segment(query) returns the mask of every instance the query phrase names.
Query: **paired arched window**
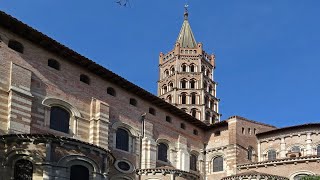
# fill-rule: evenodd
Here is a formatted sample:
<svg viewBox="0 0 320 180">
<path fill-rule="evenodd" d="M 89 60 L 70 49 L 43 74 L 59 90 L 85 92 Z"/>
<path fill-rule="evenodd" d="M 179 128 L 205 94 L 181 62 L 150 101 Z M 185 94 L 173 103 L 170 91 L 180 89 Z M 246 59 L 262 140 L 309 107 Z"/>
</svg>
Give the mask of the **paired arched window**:
<svg viewBox="0 0 320 180">
<path fill-rule="evenodd" d="M 187 97 L 186 93 L 182 93 L 181 96 L 181 104 L 186 104 L 186 101 Z"/>
<path fill-rule="evenodd" d="M 208 110 L 205 114 L 205 120 L 209 121 L 210 119 L 210 112 Z"/>
<path fill-rule="evenodd" d="M 80 77 L 80 81 L 87 84 L 90 84 L 90 80 L 88 76 L 83 74 L 81 74 Z"/>
<path fill-rule="evenodd" d="M 196 87 L 195 88 L 196 82 L 197 81 L 193 79 L 191 80 L 190 81 L 190 88 L 195 89 Z"/>
<path fill-rule="evenodd" d="M 68 133 L 69 133 L 69 129 L 70 113 L 65 109 L 58 106 L 52 106 L 50 110 L 50 128 L 61 132 Z"/>
<path fill-rule="evenodd" d="M 169 70 L 166 69 L 164 72 L 165 77 L 168 77 L 169 75 Z"/>
<path fill-rule="evenodd" d="M 168 146 L 164 143 L 159 143 L 158 146 L 158 160 L 165 162 L 168 162 L 167 156 L 168 152 Z"/>
<path fill-rule="evenodd" d="M 184 79 L 182 79 L 181 82 L 181 88 L 186 88 L 187 81 Z"/>
<path fill-rule="evenodd" d="M 196 93 L 192 93 L 191 96 L 191 104 L 196 104 Z"/>
<path fill-rule="evenodd" d="M 193 64 L 191 64 L 190 67 L 190 72 L 195 72 L 196 70 L 196 66 Z"/>
<path fill-rule="evenodd" d="M 23 45 L 19 42 L 15 40 L 9 40 L 8 47 L 20 53 L 23 53 L 24 49 Z"/>
<path fill-rule="evenodd" d="M 60 63 L 56 60 L 52 59 L 48 59 L 48 66 L 54 69 L 59 70 L 60 70 Z"/>
<path fill-rule="evenodd" d="M 70 172 L 70 180 L 89 180 L 89 171 L 87 167 L 80 165 L 73 165 L 72 167 L 71 165 Z"/>
<path fill-rule="evenodd" d="M 317 156 L 320 156 L 320 145 L 318 145 L 317 148 Z"/>
<path fill-rule="evenodd" d="M 223 157 L 219 156 L 220 157 L 215 157 L 213 160 L 213 172 L 216 172 L 223 171 Z"/>
<path fill-rule="evenodd" d="M 21 159 L 17 161 L 14 166 L 14 179 L 17 180 L 32 180 L 33 172 L 33 166 L 32 162 L 29 161 L 24 159 Z"/>
<path fill-rule="evenodd" d="M 108 87 L 107 90 L 107 94 L 111 95 L 112 96 L 116 96 L 116 92 L 114 88 L 110 87 Z"/>
<path fill-rule="evenodd" d="M 193 154 L 191 154 L 190 157 L 190 170 L 197 171 L 197 156 Z"/>
<path fill-rule="evenodd" d="M 193 108 L 192 110 L 191 108 L 191 115 L 196 118 L 197 116 L 197 109 Z"/>
<path fill-rule="evenodd" d="M 116 148 L 121 150 L 128 151 L 129 151 L 129 135 L 128 131 L 122 128 L 118 128 L 116 132 Z"/>
<path fill-rule="evenodd" d="M 269 150 L 267 154 L 268 161 L 271 161 L 276 159 L 276 151 L 274 150 Z"/>
<path fill-rule="evenodd" d="M 181 66 L 181 70 L 182 72 L 186 72 L 187 70 L 187 65 L 186 64 L 182 64 Z"/>
</svg>

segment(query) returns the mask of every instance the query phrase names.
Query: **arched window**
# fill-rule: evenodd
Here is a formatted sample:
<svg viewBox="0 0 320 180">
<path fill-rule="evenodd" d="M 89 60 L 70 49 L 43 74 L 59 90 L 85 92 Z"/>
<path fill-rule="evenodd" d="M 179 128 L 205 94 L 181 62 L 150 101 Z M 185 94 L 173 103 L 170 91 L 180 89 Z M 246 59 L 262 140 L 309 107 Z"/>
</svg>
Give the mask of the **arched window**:
<svg viewBox="0 0 320 180">
<path fill-rule="evenodd" d="M 115 88 L 109 87 L 107 89 L 107 94 L 111 95 L 112 96 L 116 96 L 116 91 L 113 89 Z"/>
<path fill-rule="evenodd" d="M 208 107 L 209 105 L 209 99 L 206 95 L 205 97 L 205 106 Z"/>
<path fill-rule="evenodd" d="M 149 108 L 149 113 L 153 115 L 156 115 L 156 112 L 154 108 Z"/>
<path fill-rule="evenodd" d="M 193 78 L 191 81 L 190 79 L 190 88 L 195 89 L 193 88 L 197 88 L 195 86 L 196 82 Z"/>
<path fill-rule="evenodd" d="M 268 161 L 271 161 L 276 159 L 276 151 L 274 150 L 269 150 L 267 154 L 268 158 Z"/>
<path fill-rule="evenodd" d="M 192 64 L 190 66 L 190 72 L 195 72 L 195 66 L 196 65 Z"/>
<path fill-rule="evenodd" d="M 186 93 L 182 93 L 181 96 L 181 104 L 186 104 L 186 100 L 187 96 Z"/>
<path fill-rule="evenodd" d="M 223 171 L 223 158 L 220 156 L 213 159 L 213 172 L 216 172 Z"/>
<path fill-rule="evenodd" d="M 193 154 L 191 154 L 190 157 L 190 170 L 197 171 L 197 156 Z"/>
<path fill-rule="evenodd" d="M 69 133 L 69 129 L 70 113 L 66 110 L 63 108 L 56 106 L 52 106 L 50 110 L 50 128 L 61 132 L 68 133 Z"/>
<path fill-rule="evenodd" d="M 181 66 L 181 70 L 182 72 L 186 72 L 187 70 L 187 65 L 186 64 L 182 64 Z"/>
<path fill-rule="evenodd" d="M 89 172 L 88 168 L 84 167 L 86 166 L 78 165 L 73 165 L 72 167 L 71 165 L 70 172 L 70 180 L 89 180 Z"/>
<path fill-rule="evenodd" d="M 207 77 L 208 76 L 210 76 L 210 71 L 208 69 L 206 72 Z"/>
<path fill-rule="evenodd" d="M 208 90 L 211 95 L 212 93 L 212 85 L 211 87 L 210 85 Z"/>
<path fill-rule="evenodd" d="M 168 83 L 169 87 L 169 91 L 173 90 L 173 83 L 171 82 Z"/>
<path fill-rule="evenodd" d="M 291 148 L 291 152 L 300 152 L 301 150 L 299 146 L 294 146 Z"/>
<path fill-rule="evenodd" d="M 24 49 L 23 45 L 19 42 L 15 40 L 9 40 L 8 47 L 20 53 L 23 53 Z"/>
<path fill-rule="evenodd" d="M 83 74 L 81 74 L 80 77 L 80 81 L 86 83 L 86 84 L 90 84 L 90 80 L 88 76 Z"/>
<path fill-rule="evenodd" d="M 129 103 L 134 106 L 137 106 L 137 100 L 133 98 L 130 98 L 130 99 Z"/>
<path fill-rule="evenodd" d="M 165 77 L 168 77 L 169 76 L 169 72 L 167 68 L 164 72 Z"/>
<path fill-rule="evenodd" d="M 168 162 L 167 156 L 168 150 L 168 146 L 164 143 L 159 143 L 158 146 L 158 160 L 165 162 Z"/>
<path fill-rule="evenodd" d="M 56 60 L 52 59 L 48 59 L 48 66 L 57 70 L 60 70 L 60 63 Z"/>
<path fill-rule="evenodd" d="M 208 110 L 205 114 L 205 120 L 209 121 L 210 119 L 210 112 Z"/>
<path fill-rule="evenodd" d="M 32 162 L 29 161 L 24 159 L 20 159 L 15 163 L 14 170 L 14 180 L 32 180 L 33 172 L 33 166 Z"/>
<path fill-rule="evenodd" d="M 118 128 L 116 132 L 116 148 L 119 149 L 126 151 L 129 151 L 129 134 L 127 130 L 120 128 Z"/>
<path fill-rule="evenodd" d="M 168 90 L 166 85 L 164 85 L 162 89 L 163 89 L 163 93 L 166 93 Z"/>
<path fill-rule="evenodd" d="M 205 67 L 203 65 L 201 68 L 201 72 L 205 72 Z"/>
<path fill-rule="evenodd" d="M 247 159 L 251 161 L 252 161 L 253 153 L 253 148 L 252 147 L 248 147 L 247 155 Z"/>
<path fill-rule="evenodd" d="M 191 93 L 191 104 L 196 104 L 196 93 Z"/>
<path fill-rule="evenodd" d="M 186 83 L 188 82 L 184 79 L 182 79 L 181 82 L 181 88 L 186 88 Z"/>
<path fill-rule="evenodd" d="M 172 99 L 171 95 L 168 95 L 166 99 L 168 101 L 166 102 L 172 103 Z"/>
<path fill-rule="evenodd" d="M 317 148 L 317 156 L 320 156 L 320 145 L 318 145 Z"/>
<path fill-rule="evenodd" d="M 206 90 L 207 90 L 207 83 L 205 81 L 203 84 L 203 89 Z"/>
<path fill-rule="evenodd" d="M 173 73 L 174 75 L 175 70 L 174 66 L 171 66 L 170 70 L 172 75 Z"/>
<path fill-rule="evenodd" d="M 197 113 L 197 109 L 193 108 L 192 110 L 191 108 L 191 115 L 196 118 Z"/>
</svg>

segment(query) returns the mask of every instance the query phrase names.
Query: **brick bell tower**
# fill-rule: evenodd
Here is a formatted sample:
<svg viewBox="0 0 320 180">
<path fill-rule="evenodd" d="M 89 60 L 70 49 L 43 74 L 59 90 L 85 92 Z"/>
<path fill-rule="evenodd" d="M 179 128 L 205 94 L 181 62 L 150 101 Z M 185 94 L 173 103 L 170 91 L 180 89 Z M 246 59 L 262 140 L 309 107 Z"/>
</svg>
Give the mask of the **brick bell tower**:
<svg viewBox="0 0 320 180">
<path fill-rule="evenodd" d="M 212 124 L 220 121 L 219 107 L 218 109 L 219 100 L 216 96 L 216 90 L 217 84 L 214 80 L 215 58 L 214 54 L 208 55 L 203 49 L 203 45 L 196 41 L 190 26 L 188 19 L 188 13 L 187 6 L 185 6 L 184 19 L 182 26 L 173 50 L 165 54 L 160 53 L 159 60 L 159 72 L 160 74 L 158 84 L 158 96 L 168 102 L 174 105 L 202 121 L 208 124 Z"/>
</svg>

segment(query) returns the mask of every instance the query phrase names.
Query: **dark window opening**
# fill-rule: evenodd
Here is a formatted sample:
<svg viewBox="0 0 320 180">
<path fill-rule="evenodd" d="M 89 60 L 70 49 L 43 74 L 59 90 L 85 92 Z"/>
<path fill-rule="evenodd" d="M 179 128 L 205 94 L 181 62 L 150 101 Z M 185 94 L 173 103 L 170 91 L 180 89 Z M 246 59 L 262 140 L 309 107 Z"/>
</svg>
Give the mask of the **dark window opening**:
<svg viewBox="0 0 320 180">
<path fill-rule="evenodd" d="M 198 135 L 198 131 L 195 129 L 194 128 L 193 133 L 194 135 Z"/>
<path fill-rule="evenodd" d="M 197 94 L 193 93 L 191 95 L 191 104 L 196 104 L 196 95 Z"/>
<path fill-rule="evenodd" d="M 214 134 L 216 136 L 220 136 L 221 134 L 221 132 L 219 131 L 215 131 Z"/>
<path fill-rule="evenodd" d="M 320 156 L 320 145 L 318 145 L 317 148 L 317 156 Z"/>
<path fill-rule="evenodd" d="M 223 171 L 223 158 L 221 157 L 217 157 L 213 159 L 213 172 Z"/>
<path fill-rule="evenodd" d="M 253 155 L 253 149 L 254 148 L 250 147 L 248 149 L 247 155 L 247 159 L 251 161 L 252 161 Z"/>
<path fill-rule="evenodd" d="M 171 117 L 170 116 L 166 116 L 166 121 L 170 123 L 172 122 Z"/>
<path fill-rule="evenodd" d="M 66 110 L 62 108 L 57 106 L 52 106 L 50 110 L 50 128 L 61 132 L 68 133 L 69 133 L 69 129 L 70 113 Z"/>
<path fill-rule="evenodd" d="M 156 115 L 156 113 L 155 109 L 151 108 L 149 108 L 149 113 L 153 115 Z"/>
<path fill-rule="evenodd" d="M 81 74 L 80 77 L 80 81 L 87 84 L 90 84 L 90 80 L 88 76 L 83 74 Z"/>
<path fill-rule="evenodd" d="M 197 110 L 196 109 L 192 109 L 191 111 L 191 115 L 194 117 L 196 117 L 197 113 Z"/>
<path fill-rule="evenodd" d="M 29 161 L 24 159 L 20 159 L 15 163 L 14 170 L 14 180 L 32 180 L 33 172 L 33 166 L 32 162 Z"/>
<path fill-rule="evenodd" d="M 186 88 L 186 85 L 187 81 L 186 80 L 182 80 L 181 83 L 181 88 Z"/>
<path fill-rule="evenodd" d="M 113 89 L 115 88 L 109 87 L 107 89 L 107 94 L 111 95 L 112 96 L 116 96 L 116 91 Z"/>
<path fill-rule="evenodd" d="M 137 106 L 137 100 L 133 98 L 130 98 L 130 104 L 134 106 Z"/>
<path fill-rule="evenodd" d="M 180 125 L 181 129 L 186 129 L 186 127 L 184 123 L 181 123 Z"/>
<path fill-rule="evenodd" d="M 186 94 L 182 94 L 181 97 L 181 104 L 186 104 Z"/>
<path fill-rule="evenodd" d="M 23 53 L 24 49 L 23 45 L 19 42 L 14 40 L 9 40 L 8 47 L 20 53 Z"/>
<path fill-rule="evenodd" d="M 129 151 L 129 134 L 126 130 L 119 128 L 118 130 L 117 128 L 116 135 L 116 148 L 119 149 L 126 151 Z"/>
<path fill-rule="evenodd" d="M 197 156 L 193 154 L 191 154 L 190 159 L 190 170 L 197 171 Z"/>
<path fill-rule="evenodd" d="M 205 115 L 205 120 L 210 120 L 210 112 L 206 112 Z"/>
<path fill-rule="evenodd" d="M 276 151 L 274 150 L 269 150 L 267 154 L 268 155 L 268 159 L 269 161 L 277 159 L 276 158 Z"/>
<path fill-rule="evenodd" d="M 191 80 L 190 83 L 190 88 L 194 89 L 195 87 L 195 80 Z"/>
<path fill-rule="evenodd" d="M 167 145 L 163 143 L 159 143 L 158 148 L 158 160 L 165 162 L 168 162 L 167 155 L 168 151 L 168 147 Z"/>
<path fill-rule="evenodd" d="M 183 66 L 182 64 L 182 72 L 186 72 L 187 65 L 186 67 L 185 63 Z"/>
<path fill-rule="evenodd" d="M 54 69 L 59 70 L 60 70 L 60 63 L 56 60 L 52 59 L 48 59 L 48 66 Z"/>
<path fill-rule="evenodd" d="M 192 65 L 190 67 L 190 72 L 195 72 L 195 67 L 196 66 Z"/>
<path fill-rule="evenodd" d="M 78 165 L 73 165 L 72 167 L 71 165 L 70 174 L 70 180 L 89 180 L 89 172 L 88 168 L 84 167 L 86 166 Z"/>
</svg>

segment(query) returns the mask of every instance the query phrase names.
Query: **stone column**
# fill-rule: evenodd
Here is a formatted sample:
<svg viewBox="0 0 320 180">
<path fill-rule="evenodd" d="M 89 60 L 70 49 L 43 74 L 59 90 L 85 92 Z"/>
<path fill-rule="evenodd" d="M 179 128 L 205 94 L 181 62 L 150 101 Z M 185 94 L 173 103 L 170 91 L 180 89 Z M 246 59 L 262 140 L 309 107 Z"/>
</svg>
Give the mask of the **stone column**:
<svg viewBox="0 0 320 180">
<path fill-rule="evenodd" d="M 286 156 L 286 148 L 285 137 L 281 137 L 280 148 L 280 158 L 285 158 Z"/>
<path fill-rule="evenodd" d="M 184 137 L 180 135 L 179 136 L 177 147 L 178 147 L 177 158 L 177 169 L 183 170 L 185 171 L 189 171 L 190 169 L 190 156 L 187 150 L 187 139 Z"/>
<path fill-rule="evenodd" d="M 258 141 L 257 154 L 258 152 L 258 162 L 261 162 L 261 143 L 262 142 Z"/>
<path fill-rule="evenodd" d="M 144 136 L 142 140 L 141 161 L 141 169 L 155 168 L 156 166 L 156 162 L 157 158 L 156 155 L 157 149 L 157 145 L 155 141 L 152 136 L 153 136 L 153 124 L 145 120 L 145 132 Z"/>
<path fill-rule="evenodd" d="M 311 132 L 309 132 L 307 133 L 306 142 L 306 155 L 308 156 L 312 155 L 312 145 Z"/>
</svg>

